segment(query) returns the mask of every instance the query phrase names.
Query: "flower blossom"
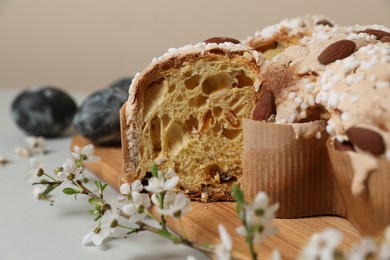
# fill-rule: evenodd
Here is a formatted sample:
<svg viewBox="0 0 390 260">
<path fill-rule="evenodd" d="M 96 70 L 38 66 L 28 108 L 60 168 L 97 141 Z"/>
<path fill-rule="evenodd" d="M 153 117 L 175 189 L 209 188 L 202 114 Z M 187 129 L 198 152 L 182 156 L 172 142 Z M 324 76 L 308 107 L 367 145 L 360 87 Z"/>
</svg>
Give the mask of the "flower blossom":
<svg viewBox="0 0 390 260">
<path fill-rule="evenodd" d="M 94 162 L 100 160 L 100 157 L 94 155 L 94 146 L 91 144 L 89 144 L 81 148 L 78 145 L 74 146 L 74 152 L 71 153 L 74 158 L 74 159 L 83 161 L 84 162 Z"/>
<path fill-rule="evenodd" d="M 340 231 L 336 229 L 332 228 L 328 228 L 322 232 L 313 234 L 309 241 L 308 245 L 304 248 L 301 254 L 301 259 L 334 259 L 336 252 L 337 247 L 339 246 L 342 240 L 342 235 Z"/>
<path fill-rule="evenodd" d="M 272 260 L 281 260 L 282 258 L 280 252 L 277 250 L 273 250 L 271 254 L 270 260 L 271 259 Z"/>
<path fill-rule="evenodd" d="M 0 156 L 0 165 L 7 165 L 5 164 L 9 163 L 9 161 L 5 156 L 1 155 Z"/>
<path fill-rule="evenodd" d="M 384 240 L 379 250 L 378 256 L 377 258 L 381 260 L 383 260 L 390 259 L 390 226 L 389 226 L 385 229 L 384 236 Z"/>
<path fill-rule="evenodd" d="M 29 149 L 25 147 L 18 147 L 14 148 L 14 151 L 19 157 L 24 158 L 31 157 L 33 155 L 30 149 Z"/>
<path fill-rule="evenodd" d="M 75 161 L 71 159 L 68 158 L 65 163 L 64 163 L 60 169 L 57 174 L 58 178 L 62 181 L 71 180 L 78 180 L 82 178 L 80 172 L 81 174 L 82 169 L 81 167 L 77 167 Z"/>
<path fill-rule="evenodd" d="M 143 185 L 142 185 L 140 180 L 135 180 L 131 185 L 131 186 L 127 183 L 125 183 L 121 184 L 120 189 L 120 193 L 123 194 L 119 196 L 118 199 L 119 202 L 123 202 L 123 203 L 127 202 L 131 200 L 131 193 L 134 192 L 141 192 L 143 189 Z"/>
<path fill-rule="evenodd" d="M 355 245 L 352 249 L 351 252 L 348 257 L 349 260 L 361 260 L 368 259 L 371 257 L 370 256 L 374 255 L 377 249 L 377 247 L 376 243 L 373 238 L 367 237 L 362 239 L 359 244 Z"/>
<path fill-rule="evenodd" d="M 123 183 L 120 187 L 120 192 L 122 195 L 118 197 L 118 201 L 127 204 L 122 207 L 123 212 L 130 216 L 129 221 L 134 227 L 138 227 L 135 223 L 144 219 L 147 214 L 147 210 L 151 205 L 149 196 L 146 194 L 139 193 L 143 190 L 143 186 L 140 180 L 136 180 L 130 185 L 127 183 Z"/>
<path fill-rule="evenodd" d="M 129 221 L 133 224 L 136 224 L 136 222 L 143 220 L 146 217 L 147 213 L 147 209 L 150 207 L 151 203 L 148 194 L 140 193 L 136 191 L 135 191 L 131 193 L 131 199 L 128 204 L 124 205 L 122 209 L 124 213 L 130 215 Z"/>
<path fill-rule="evenodd" d="M 36 136 L 29 136 L 25 138 L 25 140 L 28 145 L 28 149 L 30 149 L 33 155 L 43 154 L 45 151 L 46 141 L 44 137 Z"/>
<path fill-rule="evenodd" d="M 28 172 L 24 179 L 28 182 L 35 183 L 33 182 L 38 182 L 41 176 L 44 172 L 43 167 L 45 163 L 43 162 L 45 161 L 41 161 L 35 158 L 31 158 L 29 161 L 29 165 L 30 165 Z"/>
<path fill-rule="evenodd" d="M 16 147 L 14 150 L 16 154 L 20 157 L 24 158 L 26 157 L 30 157 L 34 155 L 39 155 L 45 153 L 45 149 L 46 143 L 45 139 L 42 137 L 30 136 L 25 138 L 25 140 L 27 144 L 27 147 Z"/>
<path fill-rule="evenodd" d="M 158 175 L 159 176 L 150 178 L 148 182 L 148 186 L 145 186 L 145 189 L 150 192 L 155 193 L 160 193 L 165 192 L 171 190 L 176 187 L 177 184 L 179 180 L 179 178 L 173 170 L 173 169 L 169 168 L 167 172 L 165 173 L 158 171 Z"/>
<path fill-rule="evenodd" d="M 215 253 L 218 260 L 228 260 L 231 258 L 232 246 L 232 241 L 230 236 L 225 228 L 222 224 L 219 224 L 218 227 L 219 234 L 221 241 L 221 243 L 216 246 L 215 249 Z"/>
<path fill-rule="evenodd" d="M 153 194 L 152 196 L 152 200 L 158 207 L 157 209 L 159 213 L 168 216 L 172 216 L 176 218 L 180 218 L 189 212 L 191 209 L 190 199 L 189 199 L 182 193 L 178 193 L 177 195 L 174 191 L 169 191 L 165 194 L 164 199 L 164 204 L 162 210 L 160 207 L 161 202 L 159 197 L 158 196 L 160 195 Z"/>
<path fill-rule="evenodd" d="M 33 192 L 33 196 L 39 199 L 42 198 L 42 194 L 45 192 L 46 188 L 46 186 L 42 185 L 38 185 L 34 187 Z"/>
<path fill-rule="evenodd" d="M 86 245 L 92 242 L 93 244 L 98 246 L 102 244 L 103 240 L 109 236 L 113 233 L 115 227 L 117 226 L 118 222 L 117 223 L 118 213 L 115 211 L 106 211 L 106 212 L 102 218 L 101 222 L 97 228 L 93 229 L 90 230 L 84 237 L 82 241 L 82 245 Z"/>
<path fill-rule="evenodd" d="M 256 196 L 252 204 L 253 205 L 244 205 L 242 214 L 245 219 L 245 226 L 241 226 L 236 229 L 237 233 L 242 236 L 248 236 L 248 231 L 253 232 L 254 242 L 256 243 L 260 243 L 264 240 L 266 236 L 271 235 L 276 233 L 277 231 L 276 227 L 272 226 L 272 222 L 275 217 L 275 213 L 280 205 L 277 203 L 270 205 L 268 195 L 264 192 L 259 192 Z"/>
</svg>

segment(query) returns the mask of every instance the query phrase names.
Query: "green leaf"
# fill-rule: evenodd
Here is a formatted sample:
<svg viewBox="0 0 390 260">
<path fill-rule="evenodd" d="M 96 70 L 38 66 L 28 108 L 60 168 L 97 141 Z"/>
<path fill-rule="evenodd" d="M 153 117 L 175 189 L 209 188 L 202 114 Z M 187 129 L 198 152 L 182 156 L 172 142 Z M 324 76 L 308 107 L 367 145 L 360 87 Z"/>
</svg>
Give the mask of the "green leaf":
<svg viewBox="0 0 390 260">
<path fill-rule="evenodd" d="M 67 195 L 72 195 L 80 193 L 81 192 L 72 188 L 65 188 L 61 191 Z"/>
<path fill-rule="evenodd" d="M 99 213 L 98 211 L 94 210 L 89 210 L 89 212 L 91 215 L 95 215 Z"/>
<path fill-rule="evenodd" d="M 213 249 L 214 245 L 210 243 L 204 243 L 203 246 L 210 249 Z"/>
<path fill-rule="evenodd" d="M 101 185 L 102 187 L 101 182 L 100 180 L 97 180 L 94 182 L 96 186 L 98 191 L 100 192 L 101 190 Z"/>
<path fill-rule="evenodd" d="M 151 172 L 153 177 L 158 177 L 158 168 L 156 163 L 153 163 L 152 167 L 151 168 Z"/>
<path fill-rule="evenodd" d="M 244 195 L 240 188 L 236 185 L 233 185 L 232 190 L 232 194 L 236 202 L 237 203 L 236 208 L 237 213 L 241 220 L 241 211 L 245 202 L 244 199 Z"/>
<path fill-rule="evenodd" d="M 88 200 L 89 204 L 93 205 L 94 204 L 98 204 L 100 201 L 100 199 L 94 198 L 89 198 Z"/>
<path fill-rule="evenodd" d="M 175 235 L 167 230 L 163 229 L 158 229 L 156 233 L 163 237 L 164 237 L 174 242 L 174 243 L 178 243 L 180 242 L 180 238 Z"/>
<path fill-rule="evenodd" d="M 232 190 L 232 194 L 237 203 L 242 204 L 244 204 L 244 195 L 240 188 L 236 185 L 233 185 Z"/>
<path fill-rule="evenodd" d="M 106 188 L 108 185 L 109 184 L 104 184 L 102 187 L 102 191 L 100 192 L 103 192 Z"/>
<path fill-rule="evenodd" d="M 47 196 L 45 195 L 47 195 L 56 188 L 59 186 L 56 184 L 50 184 L 52 185 L 48 185 L 46 189 L 43 193 L 43 195 Z"/>
</svg>

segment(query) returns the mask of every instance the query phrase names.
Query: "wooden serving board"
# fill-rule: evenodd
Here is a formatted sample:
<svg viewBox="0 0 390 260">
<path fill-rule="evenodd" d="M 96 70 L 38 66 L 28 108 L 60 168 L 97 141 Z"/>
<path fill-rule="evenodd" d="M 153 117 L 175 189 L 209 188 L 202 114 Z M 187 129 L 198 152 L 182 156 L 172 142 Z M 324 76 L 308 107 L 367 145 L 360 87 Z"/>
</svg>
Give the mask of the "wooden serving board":
<svg viewBox="0 0 390 260">
<path fill-rule="evenodd" d="M 346 250 L 351 248 L 351 246 L 362 238 L 355 228 L 344 218 L 329 216 L 317 216 L 319 217 L 288 219 L 276 219 L 274 223 L 280 231 L 275 235 L 268 237 L 260 247 L 260 258 L 264 259 L 268 257 L 274 249 L 279 250 L 283 259 L 295 259 L 312 234 L 329 227 L 333 227 L 337 228 L 343 232 L 344 238 L 341 248 Z M 233 244 L 235 249 L 234 256 L 240 259 L 247 259 L 247 248 L 244 239 L 235 233 L 235 228 L 241 225 L 236 215 L 235 207 L 235 203 L 229 202 L 216 202 L 212 203 L 192 202 L 192 210 L 188 215 L 183 218 L 185 228 L 185 232 L 191 240 L 200 243 L 210 243 L 214 244 L 219 242 L 219 235 L 217 229 L 218 224 L 221 223 L 226 227 L 233 240 Z M 103 147 L 95 146 L 95 154 L 102 158 L 99 162 L 86 165 L 87 169 L 117 190 L 119 190 L 119 176 L 121 169 L 121 151 L 119 147 Z M 71 144 L 72 149 L 74 145 L 83 146 L 92 142 L 80 136 L 75 136 Z M 183 235 L 183 231 L 178 223 L 174 222 L 169 222 L 169 227 L 179 234 Z"/>
</svg>

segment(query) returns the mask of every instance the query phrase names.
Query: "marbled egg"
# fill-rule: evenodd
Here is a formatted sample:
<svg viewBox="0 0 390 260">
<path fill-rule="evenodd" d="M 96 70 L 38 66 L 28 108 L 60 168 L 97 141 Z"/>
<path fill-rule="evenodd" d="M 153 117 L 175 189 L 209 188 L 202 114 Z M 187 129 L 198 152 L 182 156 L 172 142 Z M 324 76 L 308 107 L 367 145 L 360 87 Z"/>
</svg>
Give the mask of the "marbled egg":
<svg viewBox="0 0 390 260">
<path fill-rule="evenodd" d="M 119 89 L 127 93 L 128 93 L 130 85 L 131 85 L 133 78 L 126 78 L 119 80 L 115 82 L 108 87 L 113 88 Z"/>
<path fill-rule="evenodd" d="M 120 133 L 120 120 L 119 111 L 122 105 L 127 101 L 128 95 L 128 90 L 131 83 L 131 77 L 126 79 L 123 79 L 116 82 L 109 87 L 93 93 L 84 100 L 76 114 L 73 121 L 76 131 L 80 134 L 97 144 L 103 145 L 112 144 L 119 144 L 121 136 Z"/>
<path fill-rule="evenodd" d="M 13 102 L 11 108 L 12 116 L 17 125 L 28 134 L 31 135 L 47 137 L 57 137 L 71 124 L 73 117 L 76 112 L 77 108 L 75 101 L 65 92 L 55 87 L 49 86 L 29 88 L 18 95 Z"/>
</svg>

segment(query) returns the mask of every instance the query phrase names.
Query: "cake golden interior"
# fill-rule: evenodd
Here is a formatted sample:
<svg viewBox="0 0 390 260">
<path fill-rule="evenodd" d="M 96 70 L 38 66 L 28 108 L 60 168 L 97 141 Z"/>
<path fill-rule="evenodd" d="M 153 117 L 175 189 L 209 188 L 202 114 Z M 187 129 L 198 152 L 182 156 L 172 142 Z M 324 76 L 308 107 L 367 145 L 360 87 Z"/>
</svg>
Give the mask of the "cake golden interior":
<svg viewBox="0 0 390 260">
<path fill-rule="evenodd" d="M 141 179 L 145 177 L 153 162 L 156 162 L 161 170 L 173 168 L 180 178 L 178 189 L 183 190 L 190 198 L 210 201 L 231 200 L 231 186 L 239 181 L 242 171 L 242 149 L 243 145 L 242 126 L 242 118 L 249 118 L 256 101 L 256 93 L 254 85 L 259 75 L 261 60 L 254 51 L 240 44 L 224 43 L 203 43 L 193 46 L 187 46 L 153 62 L 147 69 L 136 77 L 130 89 L 130 95 L 125 112 L 126 113 L 123 132 L 123 143 L 126 147 L 123 180 L 130 181 L 135 178 Z"/>
</svg>

